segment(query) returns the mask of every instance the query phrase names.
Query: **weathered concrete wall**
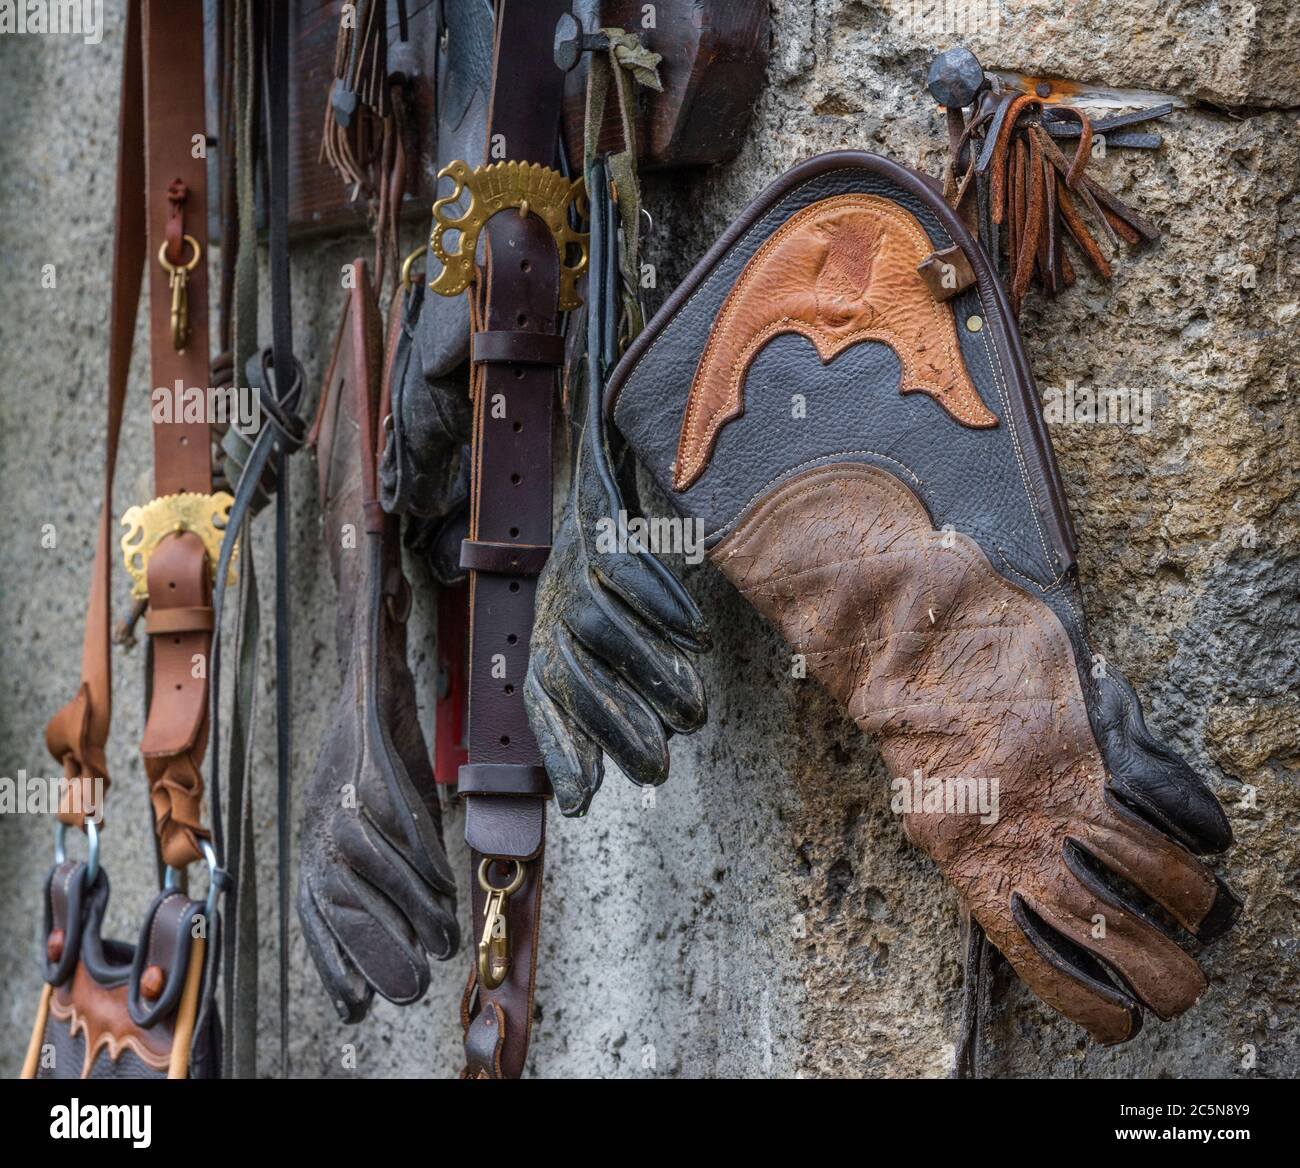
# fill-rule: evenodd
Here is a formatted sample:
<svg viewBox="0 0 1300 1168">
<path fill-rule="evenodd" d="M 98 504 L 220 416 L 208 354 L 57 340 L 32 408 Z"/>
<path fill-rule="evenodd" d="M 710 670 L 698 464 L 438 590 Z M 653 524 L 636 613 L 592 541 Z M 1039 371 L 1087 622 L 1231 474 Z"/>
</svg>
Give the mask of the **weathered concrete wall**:
<svg viewBox="0 0 1300 1168">
<path fill-rule="evenodd" d="M 1101 176 L 1167 230 L 1159 246 L 1120 265 L 1109 286 L 1088 278 L 1054 305 L 1030 299 L 1023 327 L 1040 387 L 1151 388 L 1150 428 L 1073 424 L 1052 427 L 1080 538 L 1085 595 L 1098 647 L 1138 686 L 1152 721 L 1207 775 L 1227 805 L 1238 841 L 1223 870 L 1248 904 L 1240 927 L 1205 955 L 1213 989 L 1193 1012 L 1118 1049 L 1096 1049 L 1002 973 L 987 1036 L 992 1073 L 1042 1076 L 1295 1075 L 1300 1072 L 1297 736 L 1300 435 L 1288 397 L 1300 359 L 1297 319 L 1300 42 L 1288 0 L 1213 2 L 1023 0 L 966 39 L 986 65 L 1180 93 L 1192 106 L 1168 120 L 1158 155 L 1111 154 Z M 944 1075 L 951 1057 L 961 976 L 955 897 L 901 834 L 876 752 L 812 682 L 790 680 L 786 650 L 710 567 L 686 574 L 718 643 L 704 665 L 713 717 L 698 736 L 675 740 L 669 785 L 643 794 L 612 773 L 585 821 L 552 819 L 532 1069 L 538 1075 Z M 113 13 L 103 47 L 57 38 L 0 38 L 0 492 L 6 564 L 0 579 L 5 688 L 0 707 L 0 774 L 47 773 L 41 729 L 76 679 L 81 617 L 98 505 L 119 29 Z M 939 172 L 942 122 L 921 89 L 930 58 L 958 38 L 923 18 L 932 4 L 779 0 L 768 84 L 740 159 L 720 171 L 646 183 L 662 298 L 752 195 L 797 159 L 834 147 L 874 149 Z M 360 1028 L 337 1025 L 293 923 L 293 1066 L 299 1075 L 449 1075 L 459 1066 L 456 1010 L 465 958 L 439 970 L 427 1000 L 404 1011 L 381 1004 Z M 304 780 L 337 693 L 330 647 L 332 591 L 317 531 L 307 455 L 294 470 L 295 776 Z M 0 1008 L 5 1074 L 15 1071 L 39 985 L 34 907 L 51 848 L 47 823 L 0 816 Z M 114 880 L 113 927 L 128 935 L 151 890 L 144 779 L 133 745 L 141 733 L 139 660 L 119 659 L 108 864 Z M 298 344 L 312 386 L 320 383 L 339 297 L 338 272 L 358 241 L 303 243 L 294 264 Z M 273 671 L 267 645 L 258 780 L 267 1074 L 274 1071 Z M 127 420 L 116 510 L 149 494 L 147 424 L 141 407 Z M 433 648 L 418 608 L 411 654 L 427 684 Z M 446 827 L 457 870 L 466 868 L 455 809 Z M 264 529 L 258 547 L 264 597 L 272 570 Z M 58 548 L 39 547 L 43 522 L 56 524 Z M 58 288 L 40 288 L 44 263 L 57 264 Z M 132 386 L 148 391 L 147 364 L 137 358 Z M 356 1043 L 356 1070 L 344 1068 L 345 1043 Z"/>
</svg>

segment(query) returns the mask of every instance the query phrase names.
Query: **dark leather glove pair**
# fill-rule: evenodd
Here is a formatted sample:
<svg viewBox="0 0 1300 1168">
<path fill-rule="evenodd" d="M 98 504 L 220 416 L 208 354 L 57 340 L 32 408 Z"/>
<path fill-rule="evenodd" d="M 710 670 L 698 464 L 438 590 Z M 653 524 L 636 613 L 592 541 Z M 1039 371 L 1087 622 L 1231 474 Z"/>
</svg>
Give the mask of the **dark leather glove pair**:
<svg viewBox="0 0 1300 1168">
<path fill-rule="evenodd" d="M 668 775 L 668 738 L 672 732 L 688 733 L 702 726 L 707 717 L 704 689 L 690 656 L 708 647 L 707 627 L 693 601 L 668 568 L 634 539 L 620 545 L 619 530 L 626 527 L 625 493 L 618 483 L 600 404 L 605 376 L 617 357 L 617 312 L 616 219 L 610 206 L 603 167 L 597 162 L 587 176 L 591 197 L 590 252 L 585 341 L 572 365 L 570 416 L 572 453 L 570 492 L 546 566 L 540 576 L 525 693 L 526 707 L 561 811 L 567 815 L 584 814 L 602 779 L 605 753 L 637 784 L 659 785 Z"/>
</svg>

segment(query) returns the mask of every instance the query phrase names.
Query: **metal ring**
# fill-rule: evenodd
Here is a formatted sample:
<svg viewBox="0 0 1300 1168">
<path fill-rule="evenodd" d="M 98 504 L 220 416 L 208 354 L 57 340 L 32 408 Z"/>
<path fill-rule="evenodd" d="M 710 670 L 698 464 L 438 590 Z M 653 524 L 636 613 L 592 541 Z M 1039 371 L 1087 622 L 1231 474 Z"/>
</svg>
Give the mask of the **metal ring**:
<svg viewBox="0 0 1300 1168">
<path fill-rule="evenodd" d="M 160 248 L 158 255 L 159 262 L 168 272 L 173 273 L 182 270 L 189 272 L 194 270 L 198 263 L 202 253 L 200 245 L 196 238 L 186 233 L 181 239 L 192 247 L 193 255 L 189 261 L 178 264 L 172 264 L 167 258 L 167 241 L 164 241 Z"/>
<path fill-rule="evenodd" d="M 489 866 L 497 857 L 487 857 L 481 860 L 478 870 L 478 882 L 482 890 L 487 894 L 502 893 L 507 896 L 512 895 L 520 888 L 524 880 L 526 872 L 526 862 L 514 859 L 501 861 L 514 864 L 516 869 L 514 877 L 507 887 L 497 887 L 491 884 L 487 876 Z"/>
<path fill-rule="evenodd" d="M 211 921 L 221 889 L 218 877 L 219 868 L 214 847 L 209 840 L 199 840 L 199 846 L 208 869 L 209 883 L 204 909 L 205 916 Z M 164 890 L 174 890 L 179 888 L 179 883 L 183 870 L 168 866 L 164 878 Z"/>
<path fill-rule="evenodd" d="M 84 884 L 87 888 L 93 883 L 98 874 L 99 868 L 100 836 L 98 826 L 93 820 L 85 820 L 84 827 L 87 835 L 88 847 Z M 56 826 L 55 851 L 56 864 L 61 864 L 67 861 L 66 839 L 68 825 L 60 821 Z"/>
<path fill-rule="evenodd" d="M 88 842 L 88 849 L 85 874 L 85 884 L 88 888 L 96 880 L 99 870 L 100 836 L 98 825 L 93 820 L 87 820 L 85 826 Z"/>
</svg>

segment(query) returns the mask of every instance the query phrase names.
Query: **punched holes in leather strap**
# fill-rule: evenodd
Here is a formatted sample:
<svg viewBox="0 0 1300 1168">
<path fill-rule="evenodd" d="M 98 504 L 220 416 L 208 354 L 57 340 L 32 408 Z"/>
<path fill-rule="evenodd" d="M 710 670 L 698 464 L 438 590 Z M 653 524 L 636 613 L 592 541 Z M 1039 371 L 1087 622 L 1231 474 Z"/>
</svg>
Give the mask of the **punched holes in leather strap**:
<svg viewBox="0 0 1300 1168">
<path fill-rule="evenodd" d="M 472 333 L 472 363 L 477 364 L 528 364 L 560 367 L 564 361 L 564 338 L 558 334 L 512 330 L 486 330 Z"/>
<path fill-rule="evenodd" d="M 156 635 L 177 633 L 211 631 L 214 627 L 214 610 L 210 607 L 178 607 L 176 608 L 151 608 L 146 612 L 145 625 L 147 633 Z"/>
<path fill-rule="evenodd" d="M 461 544 L 460 567 L 466 570 L 503 575 L 535 576 L 540 573 L 549 555 L 551 545 L 508 543 L 466 539 Z"/>
<path fill-rule="evenodd" d="M 545 799 L 551 796 L 551 786 L 545 767 L 538 765 L 494 763 L 470 763 L 460 766 L 458 773 L 458 792 L 459 796 L 472 795 L 494 795 L 533 796 Z"/>
</svg>

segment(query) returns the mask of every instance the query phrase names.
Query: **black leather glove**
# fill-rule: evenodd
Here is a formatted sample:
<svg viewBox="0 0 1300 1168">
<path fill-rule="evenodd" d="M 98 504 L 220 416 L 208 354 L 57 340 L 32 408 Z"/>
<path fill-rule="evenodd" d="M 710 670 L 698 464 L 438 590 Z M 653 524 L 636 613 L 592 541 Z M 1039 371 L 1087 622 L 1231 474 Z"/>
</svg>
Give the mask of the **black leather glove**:
<svg viewBox="0 0 1300 1168">
<path fill-rule="evenodd" d="M 416 280 L 405 289 L 401 325 L 390 364 L 391 408 L 385 423 L 389 430 L 379 469 L 380 501 L 386 512 L 407 516 L 406 544 L 429 562 L 436 582 L 445 586 L 465 577 L 459 566 L 460 543 L 467 530 L 470 452 L 469 445 L 472 417 L 466 380 L 461 372 L 463 361 L 433 377 L 426 376 L 421 346 L 432 341 L 443 298 L 427 297 L 423 279 Z M 444 364 L 460 354 L 447 354 Z"/>
<path fill-rule="evenodd" d="M 540 576 L 524 702 L 561 810 L 566 815 L 584 814 L 603 777 L 603 751 L 637 784 L 659 784 L 668 776 L 668 735 L 698 729 L 707 718 L 705 693 L 690 656 L 707 648 L 710 639 L 703 617 L 678 580 L 650 551 L 630 541 L 626 550 L 607 546 L 625 507 L 599 405 L 605 372 L 616 359 L 615 224 L 605 197 L 592 199 L 591 258 L 585 355 L 574 366 L 583 371 L 572 386 L 573 460 L 570 494 L 545 568 Z M 589 178 L 589 190 L 604 193 L 607 188 L 602 172 Z"/>
</svg>

